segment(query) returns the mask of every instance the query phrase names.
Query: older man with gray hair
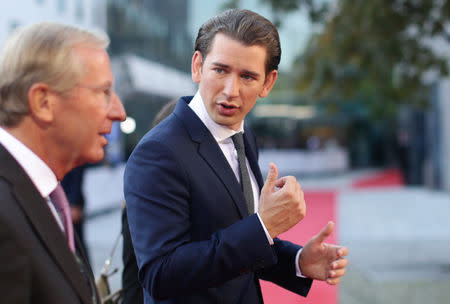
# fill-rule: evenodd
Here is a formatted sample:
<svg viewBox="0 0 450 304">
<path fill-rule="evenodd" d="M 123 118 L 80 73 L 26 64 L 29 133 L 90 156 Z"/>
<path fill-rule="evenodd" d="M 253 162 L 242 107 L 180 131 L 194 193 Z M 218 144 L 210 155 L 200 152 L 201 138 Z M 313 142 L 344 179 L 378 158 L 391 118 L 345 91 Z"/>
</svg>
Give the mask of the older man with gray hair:
<svg viewBox="0 0 450 304">
<path fill-rule="evenodd" d="M 123 121 L 126 115 L 120 100 L 112 89 L 113 79 L 108 55 L 105 50 L 110 42 L 106 35 L 87 31 L 73 26 L 54 23 L 39 23 L 16 31 L 6 43 L 0 59 L 0 265 L 0 287 L 2 303 L 99 303 L 91 270 L 73 232 L 67 200 L 59 182 L 71 169 L 84 163 L 100 161 L 104 155 L 104 147 L 107 143 L 106 135 L 111 131 L 113 121 Z"/>
</svg>

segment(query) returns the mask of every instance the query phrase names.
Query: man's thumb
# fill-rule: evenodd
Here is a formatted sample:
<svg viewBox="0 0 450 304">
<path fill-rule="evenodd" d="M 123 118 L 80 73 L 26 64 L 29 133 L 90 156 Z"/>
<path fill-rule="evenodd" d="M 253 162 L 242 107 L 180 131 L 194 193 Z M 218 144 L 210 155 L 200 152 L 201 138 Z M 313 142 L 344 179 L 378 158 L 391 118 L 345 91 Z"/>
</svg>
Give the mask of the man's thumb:
<svg viewBox="0 0 450 304">
<path fill-rule="evenodd" d="M 278 170 L 275 164 L 274 163 L 270 163 L 270 167 L 266 180 L 264 187 L 265 188 L 270 191 L 273 191 L 274 188 L 277 180 L 278 178 Z"/>
<path fill-rule="evenodd" d="M 320 242 L 324 242 L 326 238 L 330 236 L 334 229 L 334 222 L 330 221 L 331 222 L 328 222 L 326 226 L 316 235 L 316 240 Z"/>
</svg>

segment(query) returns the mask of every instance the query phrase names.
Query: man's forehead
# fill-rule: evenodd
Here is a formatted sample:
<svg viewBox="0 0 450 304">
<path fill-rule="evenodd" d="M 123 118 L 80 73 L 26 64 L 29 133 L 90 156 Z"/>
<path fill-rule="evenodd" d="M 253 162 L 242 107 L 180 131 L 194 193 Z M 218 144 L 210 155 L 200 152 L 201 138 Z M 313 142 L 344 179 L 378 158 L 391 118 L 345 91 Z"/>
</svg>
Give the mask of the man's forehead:
<svg viewBox="0 0 450 304">
<path fill-rule="evenodd" d="M 205 59 L 211 64 L 219 66 L 230 67 L 240 58 L 240 68 L 253 73 L 258 73 L 257 69 L 261 69 L 265 70 L 267 51 L 268 49 L 258 44 L 250 45 L 246 45 L 239 41 L 219 32 L 215 37 Z M 242 49 L 235 49 L 234 46 L 241 47 L 248 50 L 248 52 L 241 52 Z M 235 54 L 237 50 L 239 53 Z"/>
<path fill-rule="evenodd" d="M 104 82 L 108 81 L 112 82 L 112 73 L 110 65 L 110 61 L 109 56 L 105 50 L 101 48 L 89 46 L 84 46 L 82 45 L 74 47 L 75 53 L 79 58 L 85 73 L 83 73 L 85 78 L 96 78 L 102 75 L 102 79 L 98 79 Z"/>
</svg>

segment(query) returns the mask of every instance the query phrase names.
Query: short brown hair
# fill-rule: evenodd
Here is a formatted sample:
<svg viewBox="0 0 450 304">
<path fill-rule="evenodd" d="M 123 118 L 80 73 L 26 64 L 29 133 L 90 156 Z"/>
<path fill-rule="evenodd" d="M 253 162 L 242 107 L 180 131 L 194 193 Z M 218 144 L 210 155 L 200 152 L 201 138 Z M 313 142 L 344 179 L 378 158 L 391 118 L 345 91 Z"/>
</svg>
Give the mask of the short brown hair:
<svg viewBox="0 0 450 304">
<path fill-rule="evenodd" d="M 204 60 L 209 52 L 214 38 L 217 33 L 221 33 L 247 46 L 258 45 L 266 48 L 266 75 L 273 70 L 277 70 L 281 56 L 281 49 L 279 37 L 277 29 L 269 20 L 254 12 L 247 10 L 231 9 L 213 17 L 207 21 L 200 27 L 195 43 L 195 51 L 200 51 Z"/>
</svg>

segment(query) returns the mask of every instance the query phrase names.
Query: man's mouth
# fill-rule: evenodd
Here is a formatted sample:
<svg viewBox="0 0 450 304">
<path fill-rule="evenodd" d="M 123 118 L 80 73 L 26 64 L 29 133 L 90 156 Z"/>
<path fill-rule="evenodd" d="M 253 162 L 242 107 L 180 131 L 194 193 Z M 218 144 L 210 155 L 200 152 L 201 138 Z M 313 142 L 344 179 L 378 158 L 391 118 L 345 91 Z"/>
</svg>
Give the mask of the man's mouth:
<svg viewBox="0 0 450 304">
<path fill-rule="evenodd" d="M 229 102 L 221 101 L 223 102 L 219 102 L 218 104 L 223 107 L 227 109 L 231 109 L 238 108 L 238 106 L 232 103 L 227 103 Z"/>
<path fill-rule="evenodd" d="M 234 115 L 238 109 L 238 106 L 232 104 L 220 103 L 219 104 L 219 113 L 226 116 Z"/>
<path fill-rule="evenodd" d="M 97 134 L 101 137 L 107 142 L 107 135 L 111 132 L 101 132 Z"/>
</svg>

